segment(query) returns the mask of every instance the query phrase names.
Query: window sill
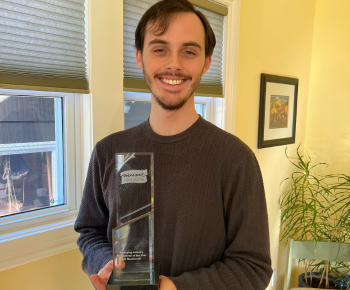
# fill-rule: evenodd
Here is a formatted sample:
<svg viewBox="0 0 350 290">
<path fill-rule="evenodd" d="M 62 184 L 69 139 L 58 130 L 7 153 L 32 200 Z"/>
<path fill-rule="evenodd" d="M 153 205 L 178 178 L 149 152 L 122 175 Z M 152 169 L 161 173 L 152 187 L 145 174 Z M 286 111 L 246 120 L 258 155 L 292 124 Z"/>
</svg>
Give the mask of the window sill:
<svg viewBox="0 0 350 290">
<path fill-rule="evenodd" d="M 68 217 L 53 221 L 15 229 L 6 231 L 0 233 L 0 271 L 6 270 L 18 266 L 40 259 L 67 251 L 77 247 L 76 242 L 79 234 L 75 232 L 73 227 L 76 217 Z"/>
</svg>

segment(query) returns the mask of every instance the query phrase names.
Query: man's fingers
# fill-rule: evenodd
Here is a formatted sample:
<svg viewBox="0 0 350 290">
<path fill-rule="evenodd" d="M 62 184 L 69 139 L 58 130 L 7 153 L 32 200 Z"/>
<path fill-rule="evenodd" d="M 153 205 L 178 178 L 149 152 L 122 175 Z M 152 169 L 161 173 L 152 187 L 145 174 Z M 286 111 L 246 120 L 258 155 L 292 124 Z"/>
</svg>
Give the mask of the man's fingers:
<svg viewBox="0 0 350 290">
<path fill-rule="evenodd" d="M 164 276 L 160 275 L 159 278 L 159 290 L 177 290 L 177 289 L 174 283 L 168 278 Z"/>
<path fill-rule="evenodd" d="M 96 274 L 91 275 L 90 278 L 97 290 L 104 290 L 106 289 L 106 285 L 111 274 L 113 270 L 113 260 L 111 260 Z M 125 262 L 123 258 L 119 257 L 119 259 L 116 259 L 115 264 L 116 268 L 119 269 L 124 269 L 125 267 Z"/>
<path fill-rule="evenodd" d="M 121 257 L 117 258 L 115 261 L 115 265 L 117 269 L 124 269 L 125 267 L 125 262 L 123 258 Z"/>
<path fill-rule="evenodd" d="M 107 280 L 106 280 L 102 278 L 98 275 L 96 274 L 94 274 L 90 276 L 90 278 L 92 282 L 97 290 L 106 290 L 106 288 Z"/>
<path fill-rule="evenodd" d="M 111 260 L 99 271 L 97 275 L 107 282 L 113 270 L 113 260 Z M 115 265 L 117 269 L 124 269 L 125 267 L 125 262 L 123 258 L 121 257 L 119 257 L 119 262 L 117 258 L 115 261 Z"/>
<path fill-rule="evenodd" d="M 97 275 L 103 279 L 108 281 L 108 277 L 109 278 L 111 273 L 113 269 L 113 261 L 108 262 L 100 271 L 99 271 Z"/>
</svg>

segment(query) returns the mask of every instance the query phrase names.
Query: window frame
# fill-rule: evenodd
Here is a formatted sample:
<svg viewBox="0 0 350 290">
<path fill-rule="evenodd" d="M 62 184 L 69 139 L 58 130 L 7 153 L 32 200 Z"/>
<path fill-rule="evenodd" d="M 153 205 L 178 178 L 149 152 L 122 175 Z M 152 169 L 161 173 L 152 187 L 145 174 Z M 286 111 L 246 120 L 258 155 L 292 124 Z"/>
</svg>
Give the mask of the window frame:
<svg viewBox="0 0 350 290">
<path fill-rule="evenodd" d="M 63 138 L 64 172 L 64 191 L 67 197 L 67 204 L 50 208 L 41 209 L 7 217 L 5 216 L 0 219 L 0 271 L 6 269 L 64 251 L 76 248 L 76 241 L 79 235 L 74 231 L 73 226 L 78 213 L 82 195 L 82 190 L 84 181 L 83 176 L 87 169 L 88 163 L 92 149 L 91 134 L 90 110 L 91 102 L 89 95 L 62 93 L 27 91 L 0 89 L 0 94 L 12 96 L 51 97 L 63 98 Z"/>
<path fill-rule="evenodd" d="M 74 122 L 74 95 L 70 94 L 61 94 L 55 93 L 40 95 L 32 92 L 22 93 L 17 93 L 9 92 L 5 95 L 19 97 L 23 96 L 34 97 L 51 97 L 60 98 L 63 107 L 62 120 L 58 120 L 55 116 L 55 127 L 61 127 L 57 123 L 62 121 L 63 127 L 63 138 L 54 142 L 49 142 L 56 144 L 55 148 L 62 146 L 63 156 L 63 193 L 66 198 L 66 204 L 47 208 L 39 209 L 8 216 L 4 216 L 0 218 L 0 232 L 12 228 L 30 225 L 34 222 L 39 223 L 58 218 L 52 215 L 61 214 L 66 215 L 69 211 L 69 215 L 74 213 L 77 209 L 77 199 L 75 195 L 70 193 L 75 192 L 75 179 L 70 177 L 75 175 L 76 167 L 73 158 L 75 154 L 75 126 L 71 126 L 72 122 Z M 24 153 L 30 153 L 39 152 L 40 147 L 47 147 L 47 142 L 38 142 L 34 143 L 30 143 L 27 149 L 23 143 L 18 143 L 17 147 L 21 147 L 21 151 Z M 2 153 L 6 152 L 5 148 L 15 144 L 6 144 L 3 148 Z M 60 154 L 61 149 L 56 149 L 58 157 Z M 62 178 L 61 176 L 57 176 L 57 179 Z M 58 110 L 56 105 L 54 110 Z M 15 150 L 9 149 L 13 152 Z M 61 146 L 60 141 L 63 143 Z M 1 89 L 0 94 L 2 94 Z"/>
</svg>

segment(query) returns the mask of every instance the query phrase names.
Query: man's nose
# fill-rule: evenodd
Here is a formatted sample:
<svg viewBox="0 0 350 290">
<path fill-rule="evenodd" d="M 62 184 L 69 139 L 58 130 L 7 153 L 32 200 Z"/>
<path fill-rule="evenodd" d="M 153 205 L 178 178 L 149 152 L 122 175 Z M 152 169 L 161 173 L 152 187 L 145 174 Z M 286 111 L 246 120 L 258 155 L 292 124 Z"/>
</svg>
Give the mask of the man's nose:
<svg viewBox="0 0 350 290">
<path fill-rule="evenodd" d="M 168 62 L 166 64 L 166 69 L 170 71 L 176 71 L 181 70 L 183 66 L 182 64 L 182 60 L 180 55 L 176 53 L 172 53 L 174 54 L 170 54 L 168 58 Z"/>
</svg>

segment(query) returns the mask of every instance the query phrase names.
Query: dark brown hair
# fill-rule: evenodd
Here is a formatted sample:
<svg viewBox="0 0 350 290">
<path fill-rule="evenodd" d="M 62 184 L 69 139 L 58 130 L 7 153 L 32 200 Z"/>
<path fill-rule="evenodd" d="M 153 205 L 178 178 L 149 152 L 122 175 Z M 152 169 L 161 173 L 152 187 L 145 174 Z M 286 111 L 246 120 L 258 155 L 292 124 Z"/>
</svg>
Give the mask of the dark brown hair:
<svg viewBox="0 0 350 290">
<path fill-rule="evenodd" d="M 213 31 L 206 17 L 200 11 L 196 10 L 190 2 L 186 0 L 163 0 L 158 2 L 149 8 L 143 15 L 141 19 L 138 24 L 137 28 L 135 32 L 135 45 L 136 49 L 142 52 L 143 51 L 144 41 L 146 31 L 146 27 L 148 23 L 152 25 L 152 29 L 155 31 L 155 35 L 159 36 L 165 33 L 173 17 L 180 13 L 187 12 L 193 13 L 197 15 L 201 21 L 204 27 L 205 33 L 205 56 L 207 57 L 212 55 L 216 43 L 216 39 Z"/>
</svg>

